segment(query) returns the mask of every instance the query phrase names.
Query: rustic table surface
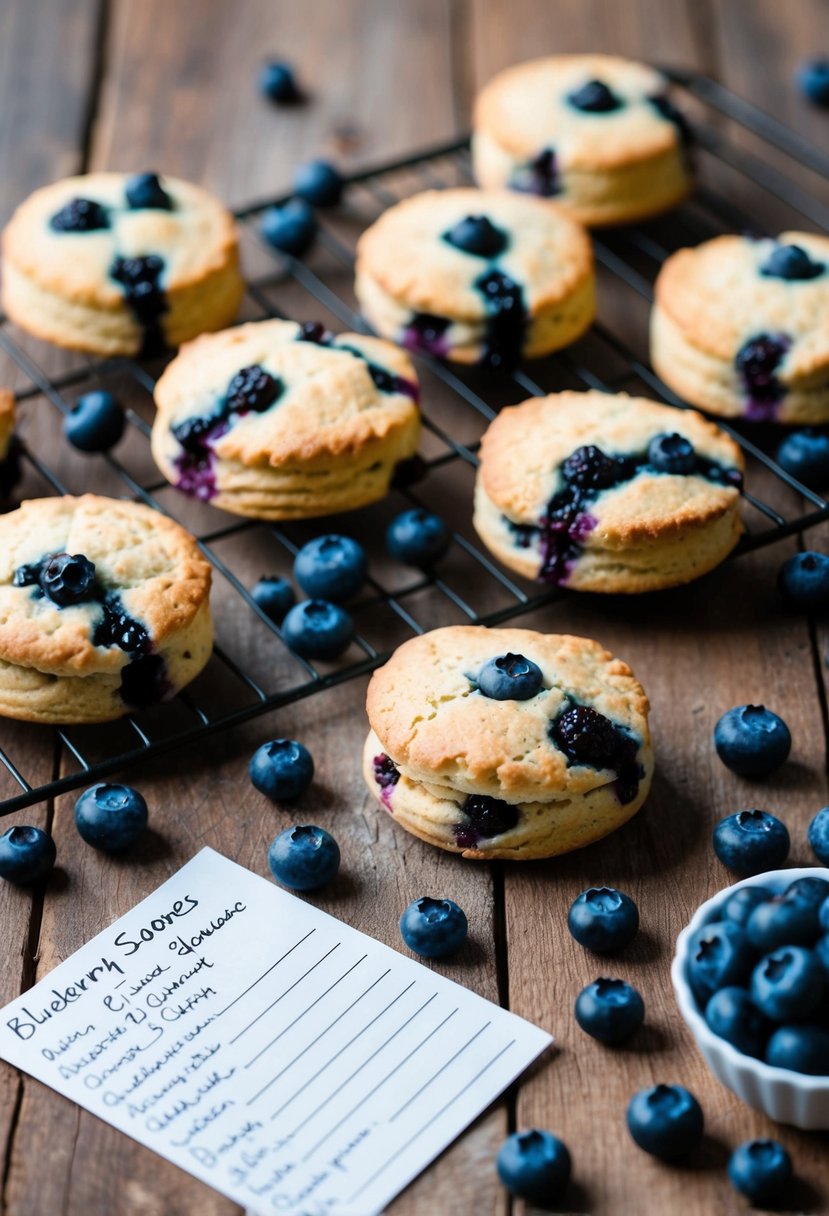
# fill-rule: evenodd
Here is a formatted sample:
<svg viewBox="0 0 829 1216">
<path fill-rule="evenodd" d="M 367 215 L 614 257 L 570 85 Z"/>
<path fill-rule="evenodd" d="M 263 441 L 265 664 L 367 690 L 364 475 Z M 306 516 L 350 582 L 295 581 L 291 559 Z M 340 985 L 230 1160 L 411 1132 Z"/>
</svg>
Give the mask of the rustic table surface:
<svg viewBox="0 0 829 1216">
<path fill-rule="evenodd" d="M 828 1138 L 778 1127 L 744 1106 L 710 1076 L 678 1017 L 668 979 L 673 940 L 698 904 L 727 881 L 709 846 L 715 818 L 758 801 L 783 816 L 793 834 L 793 862 L 809 864 L 804 828 L 826 797 L 826 637 L 780 609 L 774 590 L 774 571 L 797 543 L 792 539 L 733 562 L 686 591 L 624 603 L 567 597 L 521 622 L 530 627 L 592 635 L 629 660 L 651 695 L 658 770 L 648 807 L 602 846 L 547 864 L 476 866 L 424 846 L 377 812 L 359 778 L 364 680 L 353 681 L 137 774 L 156 830 L 129 863 L 108 859 L 82 845 L 72 822 L 72 797 L 22 812 L 11 821 L 47 824 L 57 841 L 60 869 L 36 896 L 0 883 L 0 916 L 7 945 L 0 980 L 0 1002 L 13 998 L 149 892 L 206 843 L 262 874 L 269 840 L 294 817 L 257 794 L 246 779 L 245 762 L 256 744 L 278 732 L 305 740 L 314 751 L 319 779 L 301 805 L 301 816 L 330 828 L 342 845 L 345 873 L 319 905 L 395 947 L 401 907 L 423 893 L 452 895 L 469 914 L 473 938 L 461 957 L 440 969 L 555 1033 L 558 1053 L 477 1123 L 392 1205 L 396 1214 L 506 1213 L 510 1201 L 494 1177 L 493 1156 L 510 1126 L 551 1128 L 571 1146 L 576 1167 L 568 1210 L 604 1214 L 680 1212 L 697 1216 L 743 1211 L 722 1172 L 728 1148 L 752 1135 L 776 1134 L 791 1150 L 800 1180 L 789 1204 L 794 1211 L 829 1211 Z M 33 187 L 84 170 L 156 168 L 204 183 L 234 205 L 285 190 L 296 160 L 318 152 L 349 167 L 379 161 L 465 130 L 474 91 L 503 65 L 544 52 L 599 49 L 704 69 L 825 147 L 829 118 L 801 101 L 790 83 L 797 59 L 826 47 L 826 8 L 822 0 L 758 0 L 742 5 L 721 0 L 241 0 L 4 0 L 0 49 L 0 219 Z M 10 1216 L 187 1213 L 228 1216 L 236 1206 L 39 1084 L 2 1065 L 0 1072 L 0 1138 L 4 1147 L 1 1206 Z M 608 1052 L 578 1031 L 572 1016 L 573 997 L 605 966 L 576 946 L 565 930 L 566 908 L 581 888 L 608 881 L 630 892 L 641 908 L 644 930 L 613 967 L 644 993 L 648 1024 L 630 1049 Z M 661 1080 L 682 1082 L 700 1097 L 709 1133 L 702 1153 L 682 1167 L 664 1167 L 633 1149 L 623 1125 L 625 1104 L 634 1090 Z M 769 703 L 791 724 L 795 750 L 782 772 L 759 789 L 732 776 L 712 754 L 711 728 L 726 707 L 750 701 Z M 27 405 L 26 437 L 58 467 L 73 491 L 107 484 L 97 465 L 60 451 L 49 406 L 36 400 Z M 310 105 L 279 111 L 262 102 L 254 86 L 258 65 L 268 51 L 292 58 L 313 95 Z M 49 731 L 3 723 L 0 738 L 41 781 L 59 773 L 64 760 Z M 252 657 L 247 621 L 219 602 L 219 631 Z"/>
</svg>

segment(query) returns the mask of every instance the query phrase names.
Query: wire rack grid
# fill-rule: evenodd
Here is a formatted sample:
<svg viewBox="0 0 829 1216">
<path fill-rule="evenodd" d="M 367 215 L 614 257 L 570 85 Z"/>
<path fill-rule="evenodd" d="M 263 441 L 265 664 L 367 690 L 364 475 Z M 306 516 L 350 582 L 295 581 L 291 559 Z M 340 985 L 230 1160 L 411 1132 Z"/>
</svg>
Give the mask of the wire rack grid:
<svg viewBox="0 0 829 1216">
<path fill-rule="evenodd" d="M 86 728 L 56 729 L 64 754 L 60 772 L 45 781 L 26 771 L 25 748 L 0 745 L 0 760 L 13 792 L 0 805 L 0 816 L 93 781 L 367 673 L 385 661 L 391 647 L 379 646 L 360 628 L 342 661 L 320 667 L 286 651 L 279 627 L 254 603 L 248 583 L 222 545 L 255 530 L 258 540 L 290 562 L 300 542 L 294 529 L 226 516 L 208 508 L 203 527 L 190 527 L 236 608 L 269 632 L 290 660 L 272 688 L 261 676 L 262 664 L 242 663 L 220 643 L 203 677 L 175 698 L 177 711 L 172 717 L 158 709 L 126 715 L 110 739 L 101 727 L 93 749 Z M 641 308 L 650 303 L 654 274 L 672 250 L 730 229 L 757 230 L 757 220 L 734 200 L 740 196 L 718 180 L 729 173 L 795 218 L 829 230 L 829 208 L 791 177 L 793 170 L 829 175 L 829 159 L 776 120 L 704 76 L 665 69 L 703 114 L 694 131 L 704 164 L 699 187 L 690 203 L 666 219 L 602 235 L 593 241 L 597 264 Z M 417 459 L 393 490 L 399 504 L 430 505 L 430 480 L 443 469 L 476 467 L 477 436 L 495 416 L 500 403 L 565 387 L 644 390 L 677 407 L 686 407 L 656 376 L 621 327 L 601 321 L 594 325 L 587 350 L 582 343 L 527 368 L 487 376 L 423 358 L 421 365 L 454 404 L 453 418 L 474 418 L 471 440 L 433 411 L 426 394 L 423 422 L 430 453 Z M 236 211 L 242 230 L 256 242 L 262 271 L 248 278 L 248 295 L 254 317 L 287 315 L 276 295 L 290 284 L 302 318 L 321 309 L 341 327 L 367 330 L 341 283 L 353 265 L 354 236 L 383 209 L 414 190 L 472 183 L 467 140 L 459 140 L 353 174 L 349 179 L 349 211 L 359 219 L 349 232 L 333 217 L 322 221 L 318 243 L 341 277 L 333 279 L 312 260 L 304 262 L 267 250 L 256 233 L 261 212 L 280 199 L 261 200 Z M 446 611 L 471 624 L 496 625 L 549 603 L 563 593 L 559 588 L 531 586 L 507 575 L 459 525 L 452 533 L 453 548 L 465 559 L 464 589 L 444 574 L 444 566 L 387 580 L 373 568 L 357 608 L 361 622 L 384 606 L 405 636 L 417 635 L 443 620 Z M 789 476 L 763 449 L 763 439 L 726 426 L 754 465 L 747 480 L 769 490 L 763 496 L 744 490 L 748 529 L 737 553 L 766 545 L 829 518 L 829 501 Z M 72 407 L 68 395 L 97 386 L 108 377 L 122 376 L 150 400 L 155 381 L 151 367 L 130 359 L 83 360 L 53 377 L 4 318 L 0 324 L 0 348 L 13 360 L 23 380 L 17 399 L 45 398 L 62 416 Z M 179 518 L 181 498 L 150 472 L 146 458 L 135 462 L 108 454 L 102 457 L 123 494 Z M 55 470 L 21 439 L 18 446 L 25 466 L 54 494 L 72 492 Z M 147 448 L 151 425 L 139 409 L 128 408 L 126 417 L 136 442 Z M 479 581 L 497 590 L 497 605 L 476 606 L 468 589 Z M 234 685 L 235 694 L 211 706 L 202 694 L 211 681 Z"/>
</svg>

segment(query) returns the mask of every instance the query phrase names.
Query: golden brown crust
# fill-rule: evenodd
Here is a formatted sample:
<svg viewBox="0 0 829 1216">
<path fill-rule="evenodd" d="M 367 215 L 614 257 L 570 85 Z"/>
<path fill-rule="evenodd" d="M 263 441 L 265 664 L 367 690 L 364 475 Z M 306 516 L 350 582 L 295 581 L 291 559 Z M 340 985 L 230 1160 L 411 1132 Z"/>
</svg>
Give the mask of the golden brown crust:
<svg viewBox="0 0 829 1216">
<path fill-rule="evenodd" d="M 0 387 L 0 461 L 6 456 L 14 430 L 16 415 L 16 404 L 13 392 L 6 388 Z"/>
</svg>

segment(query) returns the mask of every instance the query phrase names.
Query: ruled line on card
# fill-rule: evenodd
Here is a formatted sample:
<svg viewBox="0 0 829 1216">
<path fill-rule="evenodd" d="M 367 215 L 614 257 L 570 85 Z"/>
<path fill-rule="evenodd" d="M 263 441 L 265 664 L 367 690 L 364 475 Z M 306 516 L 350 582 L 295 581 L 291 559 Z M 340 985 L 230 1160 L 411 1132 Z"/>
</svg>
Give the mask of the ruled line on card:
<svg viewBox="0 0 829 1216">
<path fill-rule="evenodd" d="M 216 1018 L 220 1017 L 236 1004 L 240 1000 L 245 996 L 265 978 L 286 958 L 296 949 L 306 941 L 312 934 L 316 932 L 316 928 L 313 928 L 285 952 L 255 980 L 236 997 L 223 1009 L 215 1015 Z"/>
<path fill-rule="evenodd" d="M 462 1055 L 465 1050 L 490 1026 L 492 1022 L 487 1022 L 468 1040 L 425 1082 L 412 1094 L 402 1106 L 389 1117 L 389 1123 L 393 1122 L 413 1102 Z"/>
<path fill-rule="evenodd" d="M 303 974 L 278 996 L 263 1010 L 244 1027 L 229 1041 L 231 1045 L 235 1043 L 286 996 L 291 992 L 338 948 L 341 943 L 337 942 Z"/>
</svg>

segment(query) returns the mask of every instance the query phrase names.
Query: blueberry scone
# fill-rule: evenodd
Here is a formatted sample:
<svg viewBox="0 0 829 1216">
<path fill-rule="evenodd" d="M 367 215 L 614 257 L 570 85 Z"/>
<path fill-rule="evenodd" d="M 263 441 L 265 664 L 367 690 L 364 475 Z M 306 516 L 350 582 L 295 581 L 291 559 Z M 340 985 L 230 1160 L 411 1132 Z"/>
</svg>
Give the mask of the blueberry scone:
<svg viewBox="0 0 829 1216">
<path fill-rule="evenodd" d="M 193 538 L 175 522 L 144 505 L 91 495 L 25 501 L 18 509 L 0 517 L 0 715 L 40 723 L 90 723 L 106 721 L 171 697 L 203 670 L 212 650 L 212 624 L 209 603 L 211 573 Z"/>
<path fill-rule="evenodd" d="M 14 432 L 16 409 L 14 394 L 10 390 L 0 387 L 0 505 L 6 501 L 20 478 L 19 454 Z"/>
<path fill-rule="evenodd" d="M 461 362 L 513 367 L 521 356 L 538 357 L 572 343 L 590 326 L 595 314 L 593 257 L 588 234 L 553 203 L 504 191 L 482 191 L 466 188 L 420 193 L 387 210 L 358 241 L 355 291 L 365 317 L 377 332 L 413 351 Z"/>
<path fill-rule="evenodd" d="M 239 268 L 237 231 L 232 216 L 217 199 L 201 188 L 179 179 L 148 174 L 131 177 L 115 173 L 98 173 L 65 179 L 35 192 L 17 208 L 3 235 L 3 303 L 11 319 L 26 331 L 64 347 L 106 355 L 149 353 L 182 343 L 205 331 L 225 327 L 235 318 L 244 290 Z"/>
<path fill-rule="evenodd" d="M 473 167 L 476 179 L 484 188 L 505 187 L 555 199 L 580 221 L 590 226 L 621 224 L 649 217 L 673 207 L 687 195 L 692 185 L 689 151 L 691 132 L 687 121 L 669 97 L 667 78 L 646 65 L 607 55 L 559 55 L 515 65 L 500 73 L 479 93 L 474 110 Z"/>
<path fill-rule="evenodd" d="M 155 390 L 157 413 L 152 434 L 152 454 L 165 477 L 183 492 L 236 514 L 276 520 L 320 516 L 361 507 L 385 496 L 397 464 L 415 454 L 419 436 L 418 381 L 408 356 L 392 344 L 358 334 L 329 334 L 321 324 L 271 320 L 246 324 L 187 343 L 161 376 Z"/>
<path fill-rule="evenodd" d="M 363 758 L 364 777 L 372 794 L 402 827 L 427 842 L 474 859 L 535 859 L 567 852 L 602 838 L 628 820 L 643 804 L 650 787 L 653 769 L 646 694 L 627 666 L 590 639 L 520 630 L 452 625 L 407 641 L 371 679 L 366 703 L 370 727 Z"/>
<path fill-rule="evenodd" d="M 829 237 L 797 232 L 784 232 L 775 240 L 728 234 L 677 252 L 665 261 L 655 284 L 655 301 L 651 315 L 651 361 L 665 383 L 692 404 L 723 417 L 742 417 L 752 421 L 817 425 L 829 421 Z"/>
<path fill-rule="evenodd" d="M 672 408 L 646 399 L 592 392 L 565 392 L 535 398 L 502 411 L 483 436 L 475 491 L 474 526 L 487 548 L 507 566 L 526 577 L 579 590 L 612 593 L 635 593 L 661 589 L 690 581 L 715 567 L 733 549 L 742 531 L 739 506 L 744 463 L 740 449 L 730 437 L 696 412 Z"/>
</svg>

